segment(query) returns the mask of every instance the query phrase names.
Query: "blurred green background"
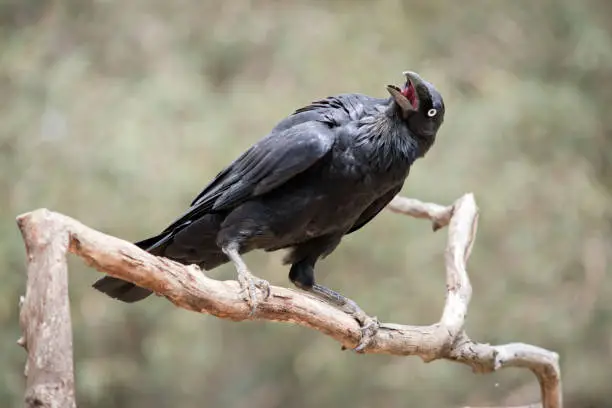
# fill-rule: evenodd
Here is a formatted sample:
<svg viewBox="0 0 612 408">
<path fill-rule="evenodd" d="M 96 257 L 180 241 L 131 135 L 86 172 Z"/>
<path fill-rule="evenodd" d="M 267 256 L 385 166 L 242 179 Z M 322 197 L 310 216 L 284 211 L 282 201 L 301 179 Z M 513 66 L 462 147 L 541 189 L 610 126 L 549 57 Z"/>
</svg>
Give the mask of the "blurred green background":
<svg viewBox="0 0 612 408">
<path fill-rule="evenodd" d="M 158 232 L 180 213 L 213 175 L 289 113 L 315 99 L 342 92 L 356 92 L 385 97 L 385 84 L 402 82 L 402 70 L 413 69 L 435 84 L 446 99 L 447 117 L 432 152 L 416 164 L 402 194 L 445 204 L 472 190 L 482 211 L 479 233 L 469 267 L 475 290 L 466 328 L 474 339 L 494 343 L 525 341 L 560 352 L 567 407 L 612 407 L 612 112 L 612 3 L 608 0 L 425 1 L 185 0 L 0 0 L 0 296 L 0 407 L 21 407 L 25 353 L 14 344 L 19 335 L 17 299 L 24 290 L 24 248 L 13 217 L 42 206 L 71 215 L 93 228 L 132 241 Z M 354 355 L 326 337 L 305 328 L 264 322 L 235 323 L 177 309 L 159 297 L 132 306 L 113 301 L 88 287 L 100 275 L 71 258 L 70 289 L 74 330 L 77 396 L 80 407 L 257 407 L 455 407 L 463 405 L 527 403 L 538 398 L 537 383 L 528 371 L 509 370 L 486 376 L 472 374 L 469 368 L 444 361 L 426 364 L 415 358 Z M 432 234 L 428 223 L 384 212 L 372 224 L 348 238 L 317 270 L 320 281 L 355 299 L 369 313 L 390 322 L 424 324 L 438 320 L 444 300 L 443 252 L 446 232 Z M 290 286 L 281 253 L 248 255 L 247 260 L 255 273 L 277 285 Z M 222 279 L 234 278 L 231 265 L 210 273 Z"/>
</svg>

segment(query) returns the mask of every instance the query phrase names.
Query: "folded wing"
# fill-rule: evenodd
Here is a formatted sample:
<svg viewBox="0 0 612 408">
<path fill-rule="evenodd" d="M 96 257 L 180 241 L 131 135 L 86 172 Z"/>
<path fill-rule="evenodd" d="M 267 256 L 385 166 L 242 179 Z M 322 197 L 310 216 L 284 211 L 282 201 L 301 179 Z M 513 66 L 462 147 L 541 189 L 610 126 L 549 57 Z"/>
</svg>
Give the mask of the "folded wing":
<svg viewBox="0 0 612 408">
<path fill-rule="evenodd" d="M 187 212 L 170 225 L 164 232 L 186 225 L 206 213 L 222 211 L 232 209 L 250 199 L 267 193 L 277 188 L 313 165 L 330 151 L 334 142 L 334 132 L 324 123 L 311 121 L 299 124 L 283 131 L 273 132 L 250 148 L 231 164 L 217 175 L 213 181 L 195 198 Z"/>
</svg>

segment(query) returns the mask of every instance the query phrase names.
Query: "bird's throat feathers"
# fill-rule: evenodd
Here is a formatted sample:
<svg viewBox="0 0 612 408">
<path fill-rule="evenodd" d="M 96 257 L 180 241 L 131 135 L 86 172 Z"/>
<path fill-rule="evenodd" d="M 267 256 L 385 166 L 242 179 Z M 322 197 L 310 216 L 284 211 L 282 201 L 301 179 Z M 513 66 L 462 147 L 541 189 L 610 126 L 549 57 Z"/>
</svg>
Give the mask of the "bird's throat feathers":
<svg viewBox="0 0 612 408">
<path fill-rule="evenodd" d="M 416 160 L 425 155 L 431 144 L 419 139 L 411 134 L 406 124 L 399 115 L 390 111 L 385 111 L 362 119 L 359 123 L 359 136 L 356 144 L 363 146 L 368 146 L 367 152 L 371 163 L 384 170 L 396 166 L 405 165 L 409 166 Z"/>
</svg>

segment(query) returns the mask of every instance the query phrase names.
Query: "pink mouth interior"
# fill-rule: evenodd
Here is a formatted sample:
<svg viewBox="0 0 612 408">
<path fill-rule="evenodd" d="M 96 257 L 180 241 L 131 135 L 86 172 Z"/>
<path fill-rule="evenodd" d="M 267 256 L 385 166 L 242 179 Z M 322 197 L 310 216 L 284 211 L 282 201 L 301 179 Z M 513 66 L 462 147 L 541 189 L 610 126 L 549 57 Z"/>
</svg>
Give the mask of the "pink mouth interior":
<svg viewBox="0 0 612 408">
<path fill-rule="evenodd" d="M 414 87 L 410 81 L 408 81 L 408 82 L 402 93 L 409 101 L 413 107 L 413 108 L 417 109 L 417 100 L 416 91 Z"/>
</svg>

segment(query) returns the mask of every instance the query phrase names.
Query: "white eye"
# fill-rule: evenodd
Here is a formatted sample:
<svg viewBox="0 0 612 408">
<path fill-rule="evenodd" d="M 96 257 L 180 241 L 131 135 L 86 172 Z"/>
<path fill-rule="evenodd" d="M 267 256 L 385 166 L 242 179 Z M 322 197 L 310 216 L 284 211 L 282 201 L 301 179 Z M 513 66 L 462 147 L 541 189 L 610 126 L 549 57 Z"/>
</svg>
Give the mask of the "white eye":
<svg viewBox="0 0 612 408">
<path fill-rule="evenodd" d="M 437 114 L 437 110 L 432 108 L 433 109 L 431 109 L 427 112 L 427 116 L 430 117 L 432 117 L 436 115 Z"/>
</svg>

